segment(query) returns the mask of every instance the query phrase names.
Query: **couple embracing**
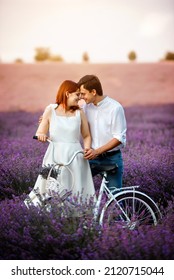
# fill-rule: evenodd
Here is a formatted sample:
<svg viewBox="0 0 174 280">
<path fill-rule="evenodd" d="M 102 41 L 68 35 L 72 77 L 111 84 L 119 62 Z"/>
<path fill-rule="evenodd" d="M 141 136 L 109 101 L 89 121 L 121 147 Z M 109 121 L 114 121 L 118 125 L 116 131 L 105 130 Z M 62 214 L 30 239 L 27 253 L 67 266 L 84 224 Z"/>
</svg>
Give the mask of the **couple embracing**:
<svg viewBox="0 0 174 280">
<path fill-rule="evenodd" d="M 55 104 L 48 105 L 44 112 L 40 123 L 36 133 L 39 141 L 43 142 L 47 141 L 48 136 L 51 141 L 44 156 L 42 166 L 51 165 L 55 163 L 64 163 L 68 162 L 76 151 L 81 150 L 85 153 L 77 155 L 69 167 L 72 172 L 75 179 L 75 184 L 73 189 L 72 196 L 80 196 L 82 202 L 86 202 L 91 197 L 95 198 L 95 191 L 92 177 L 96 173 L 89 167 L 93 164 L 103 165 L 116 164 L 118 168 L 116 174 L 110 174 L 107 179 L 109 182 L 108 187 L 113 193 L 115 188 L 122 188 L 123 167 L 122 150 L 126 143 L 126 121 L 123 107 L 120 103 L 108 96 L 104 95 L 101 83 L 98 77 L 94 75 L 86 75 L 80 79 L 78 83 L 68 80 L 64 81 L 60 86 L 57 93 Z M 45 180 L 39 175 L 34 186 L 33 190 L 38 189 L 41 195 L 45 192 Z M 63 185 L 68 186 L 70 183 L 70 174 L 65 170 L 62 175 L 62 179 Z M 81 109 L 79 106 L 80 99 L 84 99 L 86 104 Z M 34 190 L 29 195 L 30 199 L 34 201 Z"/>
</svg>

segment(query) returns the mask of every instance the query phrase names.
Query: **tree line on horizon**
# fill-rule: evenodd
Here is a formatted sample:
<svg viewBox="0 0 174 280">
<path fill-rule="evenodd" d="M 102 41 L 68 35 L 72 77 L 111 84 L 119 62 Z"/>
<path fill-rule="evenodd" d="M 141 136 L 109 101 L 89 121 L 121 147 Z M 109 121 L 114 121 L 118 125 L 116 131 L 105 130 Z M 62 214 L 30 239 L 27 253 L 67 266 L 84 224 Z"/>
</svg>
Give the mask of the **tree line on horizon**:
<svg viewBox="0 0 174 280">
<path fill-rule="evenodd" d="M 35 62 L 65 62 L 63 57 L 61 55 L 57 54 L 53 54 L 51 53 L 49 48 L 41 47 L 39 47 L 35 49 L 35 53 L 34 58 Z M 133 50 L 131 50 L 127 55 L 129 62 L 136 62 L 138 57 L 136 52 Z M 167 52 L 164 57 L 159 61 L 174 61 L 174 52 Z M 86 52 L 85 51 L 82 55 L 82 62 L 86 62 L 86 63 L 90 62 L 90 58 L 88 53 Z M 15 58 L 15 63 L 24 63 L 23 59 L 19 58 L 17 58 L 16 60 Z"/>
</svg>

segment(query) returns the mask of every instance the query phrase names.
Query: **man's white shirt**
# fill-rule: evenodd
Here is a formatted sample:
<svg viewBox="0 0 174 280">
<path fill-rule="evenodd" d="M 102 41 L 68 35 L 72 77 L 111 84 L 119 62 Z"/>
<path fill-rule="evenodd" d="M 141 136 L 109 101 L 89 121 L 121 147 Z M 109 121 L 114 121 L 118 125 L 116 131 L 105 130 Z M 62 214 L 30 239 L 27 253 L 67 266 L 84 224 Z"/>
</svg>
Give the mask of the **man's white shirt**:
<svg viewBox="0 0 174 280">
<path fill-rule="evenodd" d="M 124 110 L 121 104 L 115 100 L 107 96 L 104 99 L 95 105 L 92 103 L 83 105 L 83 109 L 87 117 L 89 123 L 92 139 L 92 143 L 91 148 L 96 149 L 104 145 L 114 138 L 115 138 L 121 142 L 122 143 L 111 151 L 117 150 L 123 148 L 126 144 L 126 129 L 127 131 L 126 120 Z"/>
</svg>

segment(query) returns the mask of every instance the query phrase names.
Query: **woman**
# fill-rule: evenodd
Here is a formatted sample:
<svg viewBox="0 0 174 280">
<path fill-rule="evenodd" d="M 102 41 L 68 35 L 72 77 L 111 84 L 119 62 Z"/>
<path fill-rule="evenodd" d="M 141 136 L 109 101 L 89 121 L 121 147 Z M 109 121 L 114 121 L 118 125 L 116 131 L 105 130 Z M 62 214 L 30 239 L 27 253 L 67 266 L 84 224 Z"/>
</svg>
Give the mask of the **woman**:
<svg viewBox="0 0 174 280">
<path fill-rule="evenodd" d="M 76 151 L 84 151 L 89 149 L 91 145 L 91 138 L 87 120 L 83 111 L 79 108 L 78 103 L 80 97 L 80 93 L 78 89 L 78 85 L 74 82 L 66 79 L 61 85 L 58 91 L 56 99 L 56 104 L 52 104 L 46 107 L 43 116 L 36 133 L 38 141 L 45 142 L 47 141 L 49 131 L 49 138 L 51 141 L 43 159 L 42 167 L 49 166 L 56 163 L 67 163 Z M 75 181 L 74 187 L 72 190 L 72 196 L 80 197 L 80 201 L 85 202 L 91 197 L 95 198 L 95 192 L 91 172 L 88 161 L 84 159 L 83 154 L 78 154 L 74 159 L 72 163 L 68 166 L 74 177 Z M 39 175 L 35 184 L 34 188 L 29 195 L 31 201 L 37 206 L 38 201 L 36 193 L 42 196 L 48 191 L 46 187 L 46 180 L 40 175 Z M 61 183 L 67 190 L 71 188 L 72 180 L 71 174 L 66 168 L 62 168 L 61 177 Z M 81 139 L 83 139 L 83 149 L 81 145 Z"/>
</svg>

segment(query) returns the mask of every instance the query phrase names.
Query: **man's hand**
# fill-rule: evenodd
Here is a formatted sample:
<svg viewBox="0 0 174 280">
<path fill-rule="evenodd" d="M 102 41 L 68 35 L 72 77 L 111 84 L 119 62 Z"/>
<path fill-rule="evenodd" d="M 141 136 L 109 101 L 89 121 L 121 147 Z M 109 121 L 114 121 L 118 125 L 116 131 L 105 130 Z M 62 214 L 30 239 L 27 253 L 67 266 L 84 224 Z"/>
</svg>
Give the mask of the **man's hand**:
<svg viewBox="0 0 174 280">
<path fill-rule="evenodd" d="M 84 158 L 88 160 L 94 159 L 99 155 L 96 150 L 90 149 L 85 149 L 84 152 Z"/>
</svg>

